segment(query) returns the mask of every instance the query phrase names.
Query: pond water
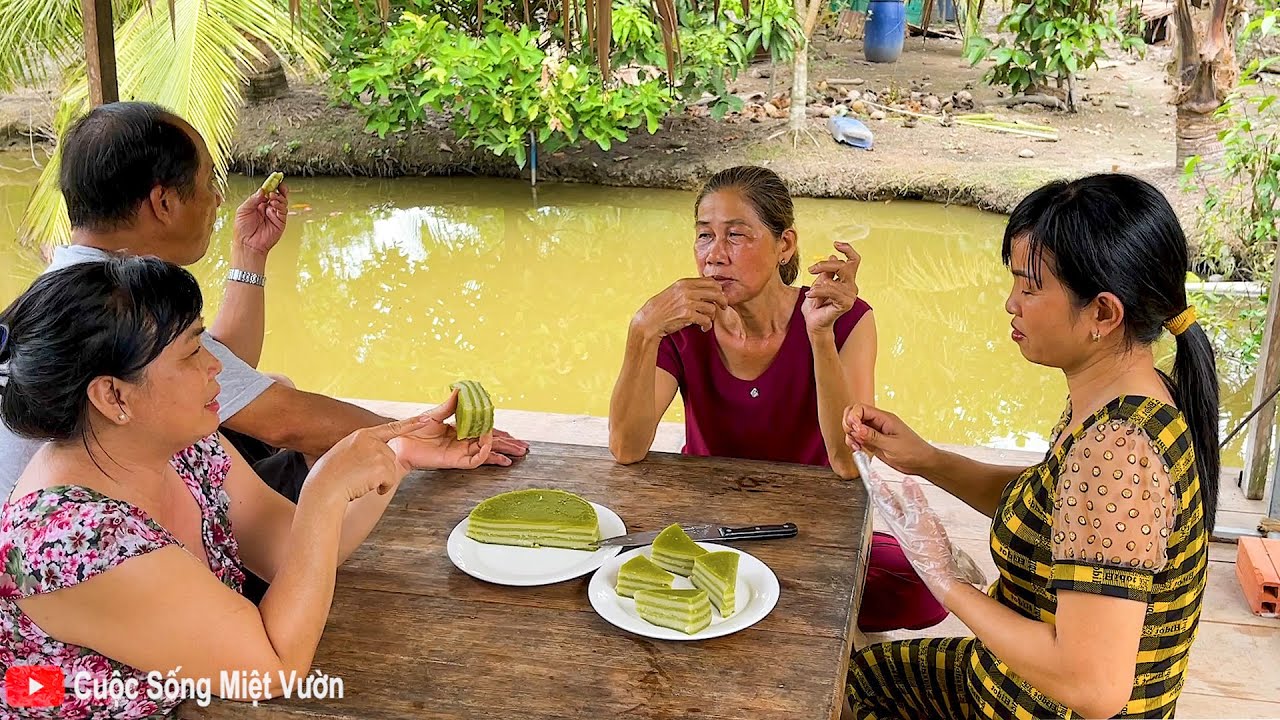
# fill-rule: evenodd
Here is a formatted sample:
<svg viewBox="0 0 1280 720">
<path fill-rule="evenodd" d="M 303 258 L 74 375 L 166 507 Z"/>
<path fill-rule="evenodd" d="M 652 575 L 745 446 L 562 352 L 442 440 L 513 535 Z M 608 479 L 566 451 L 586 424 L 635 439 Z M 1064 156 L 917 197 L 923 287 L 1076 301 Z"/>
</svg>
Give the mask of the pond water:
<svg viewBox="0 0 1280 720">
<path fill-rule="evenodd" d="M 648 299 L 675 280 L 695 273 L 692 251 L 692 192 L 543 184 L 534 193 L 527 183 L 489 179 L 425 178 L 371 179 L 289 178 L 294 213 L 269 265 L 267 335 L 261 369 L 286 374 L 306 389 L 337 396 L 430 402 L 442 399 L 450 382 L 463 377 L 481 380 L 499 408 L 606 415 L 630 317 Z M 998 256 L 1004 216 L 928 203 L 798 199 L 797 218 L 802 258 L 808 262 L 828 252 L 834 240 L 852 241 L 864 258 L 858 279 L 862 295 L 876 310 L 880 343 L 876 379 L 879 404 L 903 416 L 931 441 L 1041 450 L 1065 400 L 1065 384 L 1060 373 L 1025 362 L 1009 337 L 1009 318 L 1002 308 L 1011 281 Z M 41 267 L 39 256 L 16 242 L 17 223 L 40 170 L 26 153 L 0 153 L 0 301 L 6 304 L 29 284 Z M 220 301 L 227 266 L 231 211 L 262 180 L 233 176 L 209 255 L 193 269 L 205 289 L 210 322 Z M 1224 382 L 1223 426 L 1229 428 L 1247 411 L 1250 386 L 1238 379 Z M 1238 439 L 1223 464 L 1240 464 Z M 681 419 L 678 401 L 666 419 Z"/>
</svg>

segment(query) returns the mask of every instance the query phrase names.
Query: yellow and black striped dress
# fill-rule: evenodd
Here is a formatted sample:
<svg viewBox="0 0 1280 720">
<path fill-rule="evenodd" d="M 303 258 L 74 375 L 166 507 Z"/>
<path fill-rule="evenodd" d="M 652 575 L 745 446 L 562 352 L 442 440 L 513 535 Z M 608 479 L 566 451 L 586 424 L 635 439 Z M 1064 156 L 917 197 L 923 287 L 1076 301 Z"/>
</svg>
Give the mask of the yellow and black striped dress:
<svg viewBox="0 0 1280 720">
<path fill-rule="evenodd" d="M 1041 463 L 1026 470 L 1006 488 L 993 522 L 990 547 L 1000 575 L 987 594 L 1026 617 L 1054 624 L 1058 591 L 1066 590 L 1138 600 L 1147 603 L 1132 695 L 1118 718 L 1171 718 L 1184 681 L 1189 649 L 1196 634 L 1207 574 L 1207 541 L 1191 436 L 1180 410 L 1148 397 L 1122 396 L 1100 409 L 1057 444 L 1068 423 L 1069 408 L 1055 432 L 1055 446 Z M 1079 715 L 1026 683 L 976 638 L 925 638 L 872 645 L 854 656 L 849 673 L 850 702 L 856 717 L 866 719 L 1075 718 Z"/>
</svg>

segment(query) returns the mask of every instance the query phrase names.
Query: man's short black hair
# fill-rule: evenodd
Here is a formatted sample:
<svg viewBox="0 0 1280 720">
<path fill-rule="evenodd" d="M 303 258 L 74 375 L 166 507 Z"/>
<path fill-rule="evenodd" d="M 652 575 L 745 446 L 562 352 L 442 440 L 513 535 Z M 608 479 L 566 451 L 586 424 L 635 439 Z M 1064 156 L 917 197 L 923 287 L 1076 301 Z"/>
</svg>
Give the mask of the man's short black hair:
<svg viewBox="0 0 1280 720">
<path fill-rule="evenodd" d="M 74 123 L 63 138 L 61 152 L 60 185 L 67 205 L 71 226 L 96 231 L 109 231 L 130 225 L 142 202 L 157 185 L 175 189 L 184 200 L 193 194 L 199 163 L 198 149 L 190 136 L 178 124 L 174 114 L 156 104 L 140 102 L 116 102 L 97 107 Z"/>
</svg>

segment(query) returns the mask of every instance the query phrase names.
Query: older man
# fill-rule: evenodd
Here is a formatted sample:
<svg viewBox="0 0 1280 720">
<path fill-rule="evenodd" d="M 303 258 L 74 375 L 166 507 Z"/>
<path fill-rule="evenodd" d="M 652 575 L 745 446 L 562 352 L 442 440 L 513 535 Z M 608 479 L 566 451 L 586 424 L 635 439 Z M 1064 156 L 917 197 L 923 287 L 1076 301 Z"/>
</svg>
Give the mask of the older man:
<svg viewBox="0 0 1280 720">
<path fill-rule="evenodd" d="M 72 244 L 55 250 L 49 271 L 119 253 L 153 256 L 187 266 L 201 260 L 208 248 L 222 195 L 217 186 L 212 159 L 202 136 L 184 120 L 160 107 L 148 103 L 122 102 L 99 106 L 77 121 L 66 134 L 61 149 L 60 181 L 72 227 Z M 282 184 L 274 194 L 254 193 L 236 210 L 230 269 L 223 306 L 202 341 L 221 362 L 219 405 L 224 433 L 250 461 L 266 483 L 294 502 L 309 469 L 306 458 L 319 456 L 356 429 L 384 424 L 390 419 L 327 396 L 301 391 L 255 369 L 264 343 L 266 258 L 285 230 L 288 189 Z M 0 498 L 6 499 L 40 443 L 20 439 L 0 425 Z M 489 463 L 503 465 L 527 452 L 528 444 L 496 430 Z"/>
</svg>

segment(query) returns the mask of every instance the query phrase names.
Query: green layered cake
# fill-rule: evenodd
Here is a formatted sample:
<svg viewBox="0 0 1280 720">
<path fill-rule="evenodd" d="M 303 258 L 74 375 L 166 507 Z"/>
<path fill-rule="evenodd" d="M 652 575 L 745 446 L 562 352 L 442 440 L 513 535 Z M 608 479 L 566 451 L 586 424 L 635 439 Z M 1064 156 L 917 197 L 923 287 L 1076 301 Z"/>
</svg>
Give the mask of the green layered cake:
<svg viewBox="0 0 1280 720">
<path fill-rule="evenodd" d="M 619 570 L 616 591 L 619 595 L 633 598 L 635 591 L 649 589 L 671 589 L 675 576 L 654 564 L 650 559 L 642 555 L 638 555 L 622 565 Z"/>
<path fill-rule="evenodd" d="M 594 550 L 593 544 L 601 538 L 596 511 L 590 503 L 572 493 L 548 489 L 531 489 L 508 492 L 492 497 L 480 503 L 469 514 L 466 535 L 478 542 L 529 547 L 554 547 L 587 550 Z"/>
<path fill-rule="evenodd" d="M 492 430 L 494 423 L 494 407 L 491 399 L 487 392 L 478 381 L 464 380 L 450 384 L 450 390 L 459 390 L 459 395 L 455 415 L 456 432 L 459 439 L 479 438 Z"/>
<path fill-rule="evenodd" d="M 691 540 L 678 524 L 673 524 L 664 529 L 654 540 L 651 553 L 653 562 L 664 570 L 687 577 L 692 574 L 694 559 L 708 553 Z"/>
<path fill-rule="evenodd" d="M 720 551 L 698 556 L 694 561 L 692 574 L 690 578 L 695 587 L 706 591 L 710 601 L 725 619 L 735 613 L 735 593 L 739 556 L 736 552 Z"/>
<path fill-rule="evenodd" d="M 283 172 L 272 172 L 266 179 L 261 187 L 264 194 L 270 194 L 276 191 L 276 190 L 284 178 Z"/>
<path fill-rule="evenodd" d="M 711 607 L 706 591 L 698 589 L 664 589 L 660 590 L 639 590 L 635 592 L 636 609 L 641 618 L 652 624 L 676 630 L 690 635 L 698 632 L 709 626 L 711 621 Z"/>
</svg>

